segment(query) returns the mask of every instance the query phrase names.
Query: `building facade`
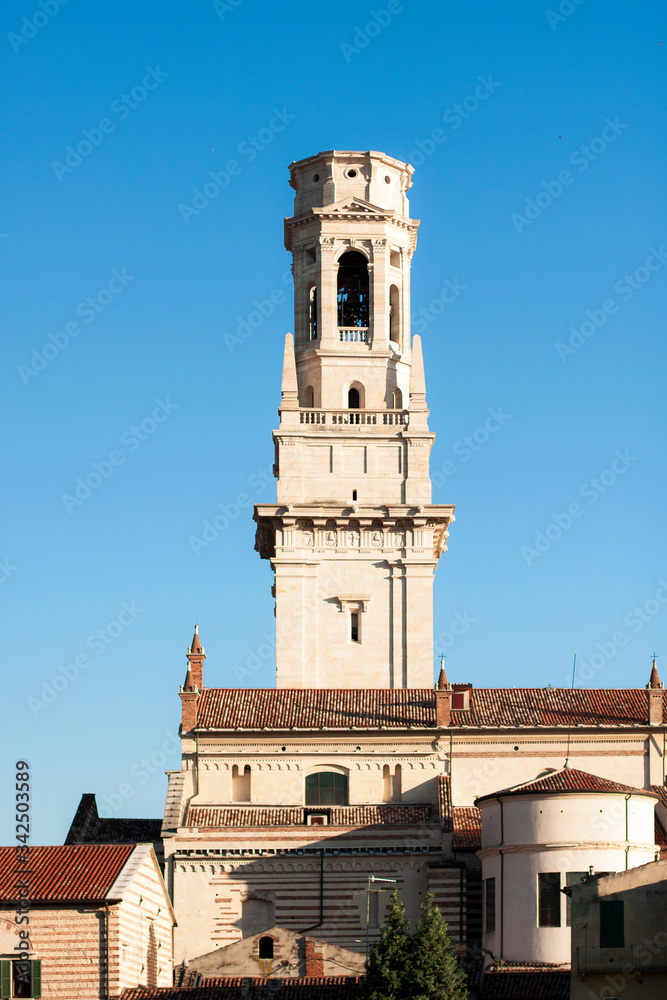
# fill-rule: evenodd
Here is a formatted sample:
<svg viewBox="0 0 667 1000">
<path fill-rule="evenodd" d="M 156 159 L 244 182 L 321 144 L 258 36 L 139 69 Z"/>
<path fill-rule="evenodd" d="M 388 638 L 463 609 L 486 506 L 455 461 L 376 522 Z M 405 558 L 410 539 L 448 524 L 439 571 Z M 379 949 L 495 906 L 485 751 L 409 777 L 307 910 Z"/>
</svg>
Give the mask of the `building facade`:
<svg viewBox="0 0 667 1000">
<path fill-rule="evenodd" d="M 434 435 L 429 427 L 421 342 L 410 334 L 410 271 L 418 224 L 409 215 L 407 196 L 413 168 L 380 153 L 330 151 L 291 165 L 295 212 L 285 223 L 286 248 L 292 253 L 295 290 L 295 333 L 285 338 L 279 427 L 274 431 L 277 502 L 256 505 L 257 551 L 273 568 L 276 609 L 277 685 L 270 689 L 222 689 L 205 684 L 205 654 L 197 630 L 188 652 L 188 669 L 181 693 L 182 769 L 170 773 L 163 828 L 166 874 L 176 913 L 175 961 L 195 960 L 276 926 L 363 954 L 383 920 L 389 893 L 372 891 L 371 876 L 395 880 L 413 922 L 426 892 L 433 892 L 461 946 L 482 947 L 480 819 L 476 798 L 562 768 L 567 756 L 574 769 L 641 789 L 664 785 L 666 714 L 657 670 L 648 687 L 623 690 L 477 689 L 467 683 L 450 684 L 443 670 L 433 687 L 432 583 L 454 514 L 453 505 L 432 505 L 428 461 Z M 248 953 L 247 975 L 259 975 L 258 956 Z"/>
<path fill-rule="evenodd" d="M 101 997 L 116 997 L 126 988 L 144 986 L 153 988 L 170 986 L 173 982 L 172 941 L 174 915 L 152 844 L 89 844 L 58 846 L 37 846 L 26 849 L 25 865 L 17 866 L 17 847 L 0 847 L 0 997 L 41 997 L 47 1000 L 97 1000 Z M 24 978 L 21 963 L 15 959 L 27 940 L 21 938 L 21 930 L 28 930 L 28 982 Z M 27 870 L 21 877 L 22 895 L 17 894 L 18 871 Z"/>
</svg>

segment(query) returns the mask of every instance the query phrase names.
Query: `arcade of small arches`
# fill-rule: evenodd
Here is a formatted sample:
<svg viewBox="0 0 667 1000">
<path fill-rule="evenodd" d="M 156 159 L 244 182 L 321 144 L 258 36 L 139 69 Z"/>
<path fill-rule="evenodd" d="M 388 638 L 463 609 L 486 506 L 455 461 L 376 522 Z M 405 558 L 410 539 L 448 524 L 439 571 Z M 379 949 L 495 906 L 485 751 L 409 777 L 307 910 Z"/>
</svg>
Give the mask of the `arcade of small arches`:
<svg viewBox="0 0 667 1000">
<path fill-rule="evenodd" d="M 304 788 L 304 805 L 309 806 L 349 806 L 349 769 L 334 765 L 316 765 L 305 775 Z M 249 763 L 241 767 L 235 763 L 232 767 L 231 790 L 231 802 L 251 803 L 251 781 L 252 769 Z M 396 802 L 401 801 L 402 764 L 383 764 L 382 769 L 382 802 Z"/>
</svg>

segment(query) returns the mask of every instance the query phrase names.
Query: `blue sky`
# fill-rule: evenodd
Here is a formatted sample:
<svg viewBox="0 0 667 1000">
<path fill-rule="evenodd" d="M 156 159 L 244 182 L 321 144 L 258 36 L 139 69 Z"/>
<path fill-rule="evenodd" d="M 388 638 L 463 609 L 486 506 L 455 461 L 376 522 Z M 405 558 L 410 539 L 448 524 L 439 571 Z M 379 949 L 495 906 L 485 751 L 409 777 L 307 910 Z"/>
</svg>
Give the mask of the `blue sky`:
<svg viewBox="0 0 667 1000">
<path fill-rule="evenodd" d="M 411 213 L 422 221 L 412 273 L 412 298 L 423 341 L 434 444 L 434 502 L 455 502 L 457 518 L 435 580 L 435 636 L 452 678 L 480 685 L 564 685 L 576 650 L 584 686 L 644 686 L 667 626 L 665 532 L 664 292 L 667 267 L 664 185 L 667 35 L 662 5 L 568 0 L 558 4 L 399 2 L 276 5 L 257 1 L 85 5 L 77 0 L 8 0 L 0 15 L 5 196 L 0 214 L 4 511 L 0 566 L 5 705 L 0 795 L 9 803 L 14 759 L 28 757 L 33 771 L 33 843 L 61 843 L 82 792 L 94 790 L 108 815 L 161 815 L 167 768 L 177 767 L 178 689 L 195 618 L 207 650 L 206 681 L 216 686 L 273 685 L 271 573 L 255 551 L 251 503 L 273 498 L 271 429 L 276 426 L 283 335 L 292 328 L 289 259 L 282 242 L 282 219 L 292 211 L 287 164 L 324 149 L 375 149 L 414 163 Z M 193 544 L 223 504 L 230 526 L 196 553 Z M 236 342 L 238 326 L 273 295 L 274 309 L 247 339 Z M 57 675 L 65 679 L 48 706 L 42 696 Z M 5 808 L 1 836 L 11 841 L 14 826 Z M 73 492 L 93 472 L 93 490 Z"/>
</svg>

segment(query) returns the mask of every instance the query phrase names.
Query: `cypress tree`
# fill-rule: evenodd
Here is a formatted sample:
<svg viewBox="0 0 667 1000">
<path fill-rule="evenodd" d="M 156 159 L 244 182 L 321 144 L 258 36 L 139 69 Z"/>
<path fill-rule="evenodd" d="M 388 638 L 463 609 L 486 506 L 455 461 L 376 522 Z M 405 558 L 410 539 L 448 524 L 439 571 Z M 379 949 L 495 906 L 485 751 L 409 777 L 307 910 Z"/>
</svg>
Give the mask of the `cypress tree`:
<svg viewBox="0 0 667 1000">
<path fill-rule="evenodd" d="M 468 996 L 465 974 L 457 964 L 452 943 L 447 931 L 447 924 L 441 912 L 434 902 L 433 894 L 429 893 L 422 904 L 420 921 L 412 941 L 412 981 L 409 989 L 402 994 L 402 998 L 413 1000 L 467 1000 Z"/>
<path fill-rule="evenodd" d="M 408 921 L 398 891 L 394 890 L 391 899 L 391 907 L 388 921 L 381 929 L 379 942 L 371 946 L 366 966 L 366 979 L 362 993 L 363 1000 L 405 1000 L 413 995 L 409 988 L 412 980 L 411 945 Z"/>
</svg>

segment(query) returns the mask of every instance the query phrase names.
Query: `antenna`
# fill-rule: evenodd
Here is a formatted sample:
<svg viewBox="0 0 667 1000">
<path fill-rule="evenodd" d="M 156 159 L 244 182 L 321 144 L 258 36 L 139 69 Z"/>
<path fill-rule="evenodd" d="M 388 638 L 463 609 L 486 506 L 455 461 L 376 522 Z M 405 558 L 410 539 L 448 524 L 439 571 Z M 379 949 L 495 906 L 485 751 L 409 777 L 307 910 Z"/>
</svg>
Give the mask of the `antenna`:
<svg viewBox="0 0 667 1000">
<path fill-rule="evenodd" d="M 565 770 L 569 768 L 570 743 L 571 739 L 572 721 L 572 705 L 570 708 L 570 719 L 568 729 L 567 744 L 566 757 L 564 766 Z M 574 690 L 576 669 L 576 651 L 574 654 L 572 675 L 571 692 Z"/>
</svg>

